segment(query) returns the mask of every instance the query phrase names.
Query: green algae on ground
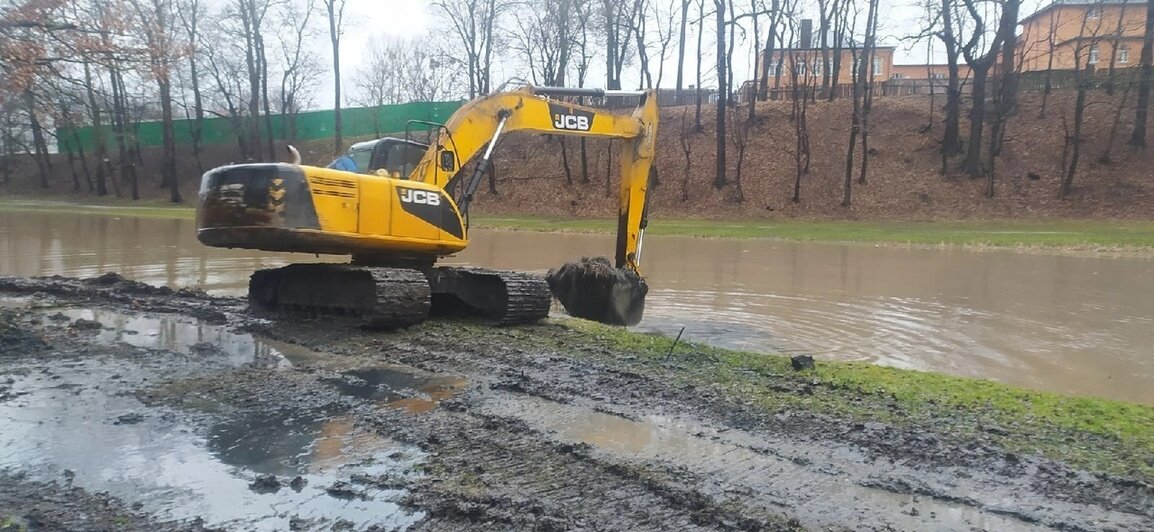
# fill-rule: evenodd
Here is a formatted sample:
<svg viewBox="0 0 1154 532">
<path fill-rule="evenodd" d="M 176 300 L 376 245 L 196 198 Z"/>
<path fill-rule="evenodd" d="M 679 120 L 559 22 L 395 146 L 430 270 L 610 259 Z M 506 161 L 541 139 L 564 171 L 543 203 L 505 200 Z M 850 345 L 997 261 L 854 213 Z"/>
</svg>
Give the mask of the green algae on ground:
<svg viewBox="0 0 1154 532">
<path fill-rule="evenodd" d="M 501 330 L 489 332 L 508 335 L 514 340 L 562 350 L 569 356 L 588 358 L 682 384 L 713 388 L 735 402 L 755 405 L 770 413 L 797 408 L 855 423 L 880 422 L 904 427 L 921 428 L 959 444 L 984 442 L 1018 454 L 1037 454 L 1089 470 L 1154 480 L 1154 407 L 1103 399 L 1070 396 L 1024 389 L 989 381 L 859 363 L 819 361 L 815 370 L 795 371 L 788 357 L 730 350 L 684 341 L 675 344 L 673 339 L 656 335 L 635 333 L 582 320 L 564 318 L 550 321 L 559 330 L 549 334 L 535 334 L 530 330 Z M 487 329 L 478 327 L 475 333 L 483 334 Z"/>
</svg>

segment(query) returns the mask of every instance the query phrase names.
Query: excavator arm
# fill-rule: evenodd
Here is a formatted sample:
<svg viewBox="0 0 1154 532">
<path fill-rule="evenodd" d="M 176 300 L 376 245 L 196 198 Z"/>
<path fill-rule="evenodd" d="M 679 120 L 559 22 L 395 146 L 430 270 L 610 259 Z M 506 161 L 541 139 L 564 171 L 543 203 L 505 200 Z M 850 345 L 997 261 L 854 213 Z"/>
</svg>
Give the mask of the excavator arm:
<svg viewBox="0 0 1154 532">
<path fill-rule="evenodd" d="M 452 115 L 409 178 L 452 191 L 460 185 L 464 189 L 455 197 L 463 216 L 467 216 L 470 202 L 481 177 L 489 168 L 491 153 L 503 134 L 514 131 L 533 131 L 551 134 L 620 140 L 620 184 L 615 265 L 639 275 L 640 253 L 646 221 L 647 194 L 653 167 L 658 117 L 658 110 L 655 91 L 614 91 L 526 86 L 518 90 L 498 93 L 468 102 Z M 630 113 L 613 113 L 555 99 L 564 96 L 640 96 L 640 105 Z M 482 158 L 471 176 L 466 176 L 462 168 L 480 153 Z"/>
</svg>

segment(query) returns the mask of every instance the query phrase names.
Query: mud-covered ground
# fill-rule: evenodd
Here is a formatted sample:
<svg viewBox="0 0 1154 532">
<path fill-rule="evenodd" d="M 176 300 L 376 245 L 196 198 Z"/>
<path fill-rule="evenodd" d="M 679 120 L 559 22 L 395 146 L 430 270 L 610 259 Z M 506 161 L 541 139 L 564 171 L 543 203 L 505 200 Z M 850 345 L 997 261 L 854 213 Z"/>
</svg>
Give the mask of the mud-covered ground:
<svg viewBox="0 0 1154 532">
<path fill-rule="evenodd" d="M 395 333 L 361 331 L 353 318 L 250 315 L 243 300 L 149 287 L 108 275 L 93 280 L 0 278 L 0 530 L 115 529 L 476 530 L 842 530 L 1154 530 L 1154 488 L 1143 478 L 1084 471 L 1048 459 L 1006 452 L 994 443 L 952 438 L 949 413 L 918 429 L 787 408 L 772 411 L 670 374 L 686 369 L 672 362 L 660 373 L 639 372 L 633 356 L 557 320 L 531 327 L 493 328 L 467 321 L 435 321 Z M 782 393 L 813 393 L 806 386 Z"/>
</svg>

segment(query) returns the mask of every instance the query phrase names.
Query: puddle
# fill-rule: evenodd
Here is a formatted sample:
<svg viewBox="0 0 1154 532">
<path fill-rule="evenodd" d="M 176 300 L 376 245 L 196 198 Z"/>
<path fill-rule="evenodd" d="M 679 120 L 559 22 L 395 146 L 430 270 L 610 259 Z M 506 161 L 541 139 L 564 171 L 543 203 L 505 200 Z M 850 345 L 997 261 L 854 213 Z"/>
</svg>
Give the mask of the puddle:
<svg viewBox="0 0 1154 532">
<path fill-rule="evenodd" d="M 54 316 L 61 315 L 73 321 L 80 319 L 99 322 L 101 326 L 92 341 L 105 345 L 125 344 L 140 348 L 164 350 L 188 355 L 195 351 L 199 354 L 218 350 L 224 364 L 236 366 L 257 362 L 280 368 L 291 367 L 293 361 L 300 362 L 320 356 L 305 348 L 258 338 L 248 334 L 230 332 L 225 325 L 212 324 L 186 317 L 161 315 L 137 315 L 102 309 L 61 308 L 47 310 L 42 313 L 47 320 L 53 320 Z"/>
<path fill-rule="evenodd" d="M 342 379 L 329 381 L 344 394 L 358 398 L 380 402 L 386 407 L 400 409 L 413 413 L 423 413 L 434 409 L 440 402 L 453 396 L 462 391 L 467 384 L 466 380 L 459 377 L 436 375 L 420 375 L 413 373 L 411 369 L 398 367 L 377 367 L 344 372 Z"/>
<path fill-rule="evenodd" d="M 30 296 L 23 296 L 17 297 L 0 297 L 0 308 L 4 308 L 23 309 L 31 307 L 33 304 L 33 298 Z"/>
<path fill-rule="evenodd" d="M 524 419 L 532 426 L 568 443 L 585 443 L 611 455 L 632 460 L 659 460 L 681 465 L 710 478 L 723 479 L 718 486 L 699 486 L 704 491 L 737 489 L 754 495 L 754 503 L 781 510 L 783 504 L 805 527 L 822 528 L 852 521 L 856 518 L 871 519 L 858 524 L 865 528 L 916 530 L 1041 530 L 1047 528 L 994 513 L 1003 510 L 1014 510 L 1031 501 L 1029 497 L 1011 493 L 991 493 L 977 481 L 957 481 L 948 486 L 934 484 L 935 480 L 916 473 L 877 468 L 848 451 L 836 460 L 823 459 L 810 449 L 794 449 L 796 455 L 780 454 L 768 447 L 764 437 L 756 438 L 738 431 L 718 432 L 712 429 L 658 416 L 636 421 L 528 396 L 501 397 L 483 404 L 487 413 Z M 899 479 L 915 486 L 921 483 L 958 500 L 980 500 L 986 511 L 970 505 L 863 486 L 860 481 L 874 478 Z M 850 464 L 860 470 L 851 476 L 838 467 Z M 878 515 L 878 508 L 896 509 L 888 515 Z"/>
<path fill-rule="evenodd" d="M 342 522 L 354 530 L 376 525 L 386 529 L 407 527 L 424 516 L 399 507 L 404 479 L 411 479 L 423 457 L 422 451 L 358 429 L 348 417 L 270 414 L 232 419 L 199 431 L 182 416 L 162 408 L 147 408 L 129 392 L 146 379 L 156 379 L 155 371 L 144 372 L 130 361 L 108 357 L 42 369 L 33 366 L 12 373 L 11 398 L 0 404 L 0 469 L 25 472 L 37 480 L 63 481 L 68 471 L 73 485 L 111 494 L 163 519 L 204 519 L 206 525 L 248 530 L 329 529 Z M 260 475 L 276 475 L 283 487 L 256 492 L 249 486 Z M 303 481 L 290 486 L 290 481 L 299 475 Z"/>
</svg>

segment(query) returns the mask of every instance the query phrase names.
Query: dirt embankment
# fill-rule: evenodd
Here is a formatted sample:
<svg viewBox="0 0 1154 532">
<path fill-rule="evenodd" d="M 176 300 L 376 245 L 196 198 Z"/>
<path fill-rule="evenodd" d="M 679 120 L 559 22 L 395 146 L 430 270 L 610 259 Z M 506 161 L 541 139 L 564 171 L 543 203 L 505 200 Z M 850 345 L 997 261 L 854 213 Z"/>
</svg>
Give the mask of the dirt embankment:
<svg viewBox="0 0 1154 532">
<path fill-rule="evenodd" d="M 821 415 L 785 403 L 772 409 L 693 381 L 684 358 L 668 357 L 659 373 L 635 372 L 636 357 L 604 340 L 554 321 L 532 327 L 495 328 L 472 322 L 433 321 L 394 334 L 359 331 L 352 319 L 251 315 L 241 300 L 147 287 L 109 275 L 96 280 L 0 278 L 0 374 L 0 411 L 8 421 L 0 443 L 0 525 L 50 530 L 111 526 L 122 530 L 234 528 L 478 530 L 734 530 L 869 529 L 930 530 L 1141 529 L 1154 521 L 1154 488 L 1143 479 L 1089 472 L 1043 458 L 1006 452 L 990 441 L 957 439 L 949 411 L 915 429 L 886 422 L 882 411 L 874 422 Z M 813 394 L 815 387 L 765 374 L 785 394 Z M 994 437 L 1014 427 L 986 427 Z"/>
<path fill-rule="evenodd" d="M 796 171 L 794 154 L 796 140 L 789 102 L 761 103 L 741 165 L 741 202 L 735 185 L 738 153 L 732 141 L 728 149 L 729 185 L 720 190 L 713 187 L 715 169 L 714 110 L 703 108 L 701 132 L 694 132 L 694 108 L 663 108 L 659 131 L 657 163 L 661 182 L 654 195 L 654 216 L 669 218 L 698 217 L 742 219 L 808 218 L 812 219 L 923 220 L 1035 218 L 1149 218 L 1154 211 L 1154 186 L 1147 177 L 1154 155 L 1125 146 L 1133 121 L 1132 102 L 1123 111 L 1115 132 L 1114 115 L 1123 94 L 1090 93 L 1080 167 L 1069 199 L 1056 199 L 1064 165 L 1064 140 L 1072 125 L 1073 94 L 1061 90 L 1051 96 L 1041 117 L 1042 97 L 1037 93 L 1023 94 L 1017 114 L 1009 122 L 1004 154 L 997 160 L 995 198 L 983 198 L 984 179 L 971 179 L 961 174 L 961 156 L 950 160 L 944 177 L 938 149 L 942 132 L 940 95 L 932 109 L 928 95 L 876 98 L 870 128 L 868 184 L 854 184 L 852 206 L 841 208 L 851 107 L 848 101 L 816 102 L 808 112 L 811 166 L 801 178 L 801 202 L 791 202 Z M 496 196 L 481 187 L 478 212 L 493 214 L 528 214 L 561 217 L 613 217 L 619 146 L 601 140 L 588 140 L 585 160 L 589 182 L 583 184 L 580 143 L 574 138 L 564 141 L 516 132 L 508 136 L 494 156 L 499 175 Z M 73 162 L 82 191 L 73 193 L 73 177 L 66 157 L 57 155 L 48 190 L 40 189 L 33 163 L 23 158 L 14 162 L 12 182 L 0 186 L 0 193 L 34 196 L 89 196 L 80 161 Z M 159 187 L 159 150 L 146 150 L 138 167 L 143 198 L 166 198 L 168 194 Z M 181 186 L 188 201 L 196 191 L 200 175 L 188 146 L 179 147 Z M 203 167 L 242 161 L 234 145 L 207 146 L 201 158 Z M 325 164 L 332 156 L 329 142 L 306 142 L 300 147 L 306 163 Z M 120 196 L 129 197 L 127 183 L 119 183 Z M 686 157 L 680 138 L 687 137 L 690 153 Z M 563 161 L 568 162 L 570 185 Z M 745 117 L 745 108 L 733 118 Z M 964 119 L 962 137 L 968 136 Z"/>
</svg>

